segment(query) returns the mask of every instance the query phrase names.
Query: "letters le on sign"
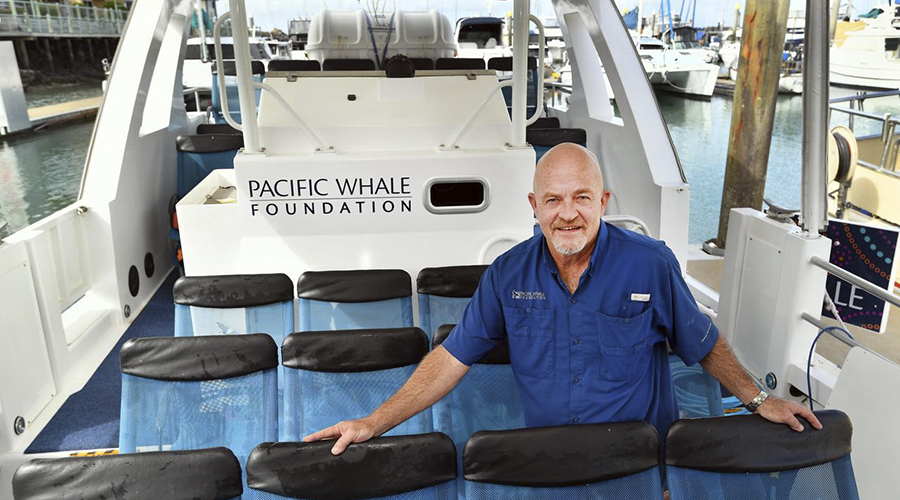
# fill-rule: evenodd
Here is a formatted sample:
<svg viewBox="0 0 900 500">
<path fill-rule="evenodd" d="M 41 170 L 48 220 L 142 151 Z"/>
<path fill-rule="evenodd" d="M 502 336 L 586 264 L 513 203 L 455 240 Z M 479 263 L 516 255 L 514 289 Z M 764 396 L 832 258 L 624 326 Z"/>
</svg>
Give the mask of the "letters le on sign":
<svg viewBox="0 0 900 500">
<path fill-rule="evenodd" d="M 894 230 L 838 220 L 829 221 L 828 234 L 833 243 L 830 259 L 831 263 L 887 290 L 893 290 L 895 279 L 893 271 L 899 233 Z M 879 333 L 883 332 L 887 323 L 889 308 L 884 301 L 847 282 L 828 274 L 826 288 L 837 308 L 839 314 L 845 323 L 854 325 Z M 824 305 L 822 312 L 823 317 L 835 317 Z"/>
</svg>

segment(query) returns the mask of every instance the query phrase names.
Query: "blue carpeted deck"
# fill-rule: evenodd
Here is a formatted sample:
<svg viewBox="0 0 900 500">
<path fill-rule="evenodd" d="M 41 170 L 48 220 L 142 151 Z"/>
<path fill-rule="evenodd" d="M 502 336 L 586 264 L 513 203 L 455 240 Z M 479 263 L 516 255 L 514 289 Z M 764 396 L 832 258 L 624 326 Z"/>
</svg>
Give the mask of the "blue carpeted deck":
<svg viewBox="0 0 900 500">
<path fill-rule="evenodd" d="M 145 308 L 104 360 L 82 390 L 72 395 L 28 448 L 25 453 L 39 453 L 78 450 L 88 450 L 118 447 L 121 391 L 121 376 L 119 366 L 119 350 L 127 339 L 139 337 L 172 336 L 174 325 L 174 309 L 172 289 L 178 273 L 173 271 Z"/>
</svg>

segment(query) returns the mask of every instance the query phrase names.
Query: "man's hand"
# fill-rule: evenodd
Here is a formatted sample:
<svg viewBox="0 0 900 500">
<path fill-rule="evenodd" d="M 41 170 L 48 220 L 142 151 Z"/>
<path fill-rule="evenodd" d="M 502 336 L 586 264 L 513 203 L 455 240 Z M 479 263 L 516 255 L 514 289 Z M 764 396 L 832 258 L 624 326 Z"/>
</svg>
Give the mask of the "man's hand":
<svg viewBox="0 0 900 500">
<path fill-rule="evenodd" d="M 367 441 L 376 435 L 376 429 L 374 425 L 364 418 L 359 420 L 343 421 L 335 425 L 302 438 L 304 442 L 310 442 L 322 440 L 335 439 L 337 440 L 331 451 L 333 455 L 340 455 L 351 443 L 359 443 Z"/>
<path fill-rule="evenodd" d="M 770 396 L 757 408 L 757 413 L 767 420 L 777 423 L 785 423 L 795 431 L 802 432 L 804 428 L 800 420 L 794 416 L 798 415 L 806 419 L 815 429 L 822 429 L 822 425 L 814 414 L 808 409 L 794 402 Z"/>
</svg>

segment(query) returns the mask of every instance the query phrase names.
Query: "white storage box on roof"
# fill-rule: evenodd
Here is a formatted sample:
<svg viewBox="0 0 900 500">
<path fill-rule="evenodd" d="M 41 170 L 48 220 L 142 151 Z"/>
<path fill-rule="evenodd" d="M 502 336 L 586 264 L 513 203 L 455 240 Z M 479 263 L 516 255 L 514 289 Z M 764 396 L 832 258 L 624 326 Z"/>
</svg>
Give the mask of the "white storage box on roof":
<svg viewBox="0 0 900 500">
<path fill-rule="evenodd" d="M 324 9 L 312 18 L 306 49 L 310 58 L 323 62 L 327 59 L 370 59 L 374 61 L 384 56 L 385 60 L 397 54 L 402 54 L 412 58 L 426 58 L 433 59 L 453 57 L 457 47 L 450 21 L 436 10 L 425 12 L 404 12 L 399 10 L 379 16 L 376 23 L 364 9 L 353 12 L 334 12 Z M 385 53 L 385 43 L 390 31 L 390 39 Z"/>
</svg>

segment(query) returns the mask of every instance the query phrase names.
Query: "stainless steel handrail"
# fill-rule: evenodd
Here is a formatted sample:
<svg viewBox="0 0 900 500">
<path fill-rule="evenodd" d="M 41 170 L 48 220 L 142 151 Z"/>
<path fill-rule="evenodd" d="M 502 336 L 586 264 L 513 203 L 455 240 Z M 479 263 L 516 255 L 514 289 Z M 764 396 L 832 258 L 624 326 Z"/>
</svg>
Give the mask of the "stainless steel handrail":
<svg viewBox="0 0 900 500">
<path fill-rule="evenodd" d="M 887 91 L 873 92 L 834 98 L 830 99 L 831 104 L 846 102 L 863 101 L 873 98 L 896 96 L 900 96 L 900 90 L 891 90 Z"/>
<path fill-rule="evenodd" d="M 623 215 L 610 215 L 608 216 L 603 216 L 602 220 L 607 223 L 615 224 L 628 223 L 636 225 L 640 228 L 644 235 L 648 236 L 652 236 L 649 226 L 641 219 L 635 216 Z"/>
<path fill-rule="evenodd" d="M 824 330 L 827 328 L 834 325 L 829 325 L 808 313 L 805 312 L 801 314 L 801 318 L 828 334 L 839 341 L 850 347 L 858 347 L 878 357 L 883 360 L 895 365 L 898 364 L 889 359 L 870 348 L 847 336 L 832 330 Z"/>
<path fill-rule="evenodd" d="M 810 262 L 831 274 L 850 283 L 875 296 L 895 306 L 900 307 L 900 297 L 887 290 L 880 287 L 841 268 L 817 256 L 811 256 Z"/>
</svg>

